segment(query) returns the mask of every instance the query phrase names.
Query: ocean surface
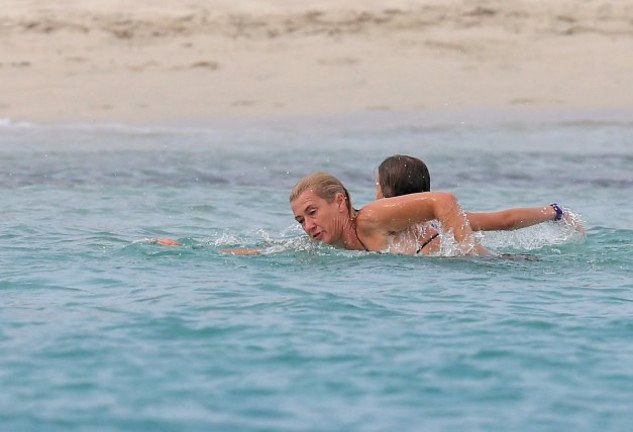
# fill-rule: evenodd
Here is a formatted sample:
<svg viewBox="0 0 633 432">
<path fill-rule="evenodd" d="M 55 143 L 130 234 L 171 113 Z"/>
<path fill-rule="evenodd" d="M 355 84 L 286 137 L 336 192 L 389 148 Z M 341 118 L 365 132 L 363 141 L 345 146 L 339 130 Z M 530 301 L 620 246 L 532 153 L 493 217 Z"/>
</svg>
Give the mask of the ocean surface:
<svg viewBox="0 0 633 432">
<path fill-rule="evenodd" d="M 1 121 L 0 132 L 0 431 L 630 431 L 633 409 L 633 121 L 578 118 L 460 120 L 458 115 L 437 119 L 411 116 L 384 121 L 378 115 L 318 122 L 305 121 L 183 126 L 63 125 L 46 126 Z M 373 200 L 376 168 L 383 158 L 398 152 L 425 159 L 432 174 L 432 189 L 454 191 L 465 210 L 482 211 L 559 203 L 582 220 L 587 231 L 584 237 L 563 223 L 549 222 L 519 231 L 484 233 L 481 242 L 503 255 L 494 258 L 414 257 L 339 250 L 310 242 L 293 219 L 288 203 L 289 190 L 300 177 L 314 170 L 327 170 L 346 182 L 357 208 Z M 261 248 L 259 256 L 228 256 L 222 248 Z M 164 236 L 182 241 L 182 247 L 160 247 L 151 241 Z"/>
</svg>

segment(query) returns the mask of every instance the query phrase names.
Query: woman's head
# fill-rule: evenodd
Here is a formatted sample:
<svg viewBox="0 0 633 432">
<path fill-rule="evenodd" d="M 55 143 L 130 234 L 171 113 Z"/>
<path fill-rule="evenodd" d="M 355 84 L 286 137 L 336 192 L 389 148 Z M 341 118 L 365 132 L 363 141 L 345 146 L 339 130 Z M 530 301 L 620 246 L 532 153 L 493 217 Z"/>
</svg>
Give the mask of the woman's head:
<svg viewBox="0 0 633 432">
<path fill-rule="evenodd" d="M 405 155 L 394 155 L 384 160 L 380 165 L 378 169 L 378 174 L 376 196 L 377 199 L 394 197 L 413 193 L 426 192 L 430 191 L 430 175 L 427 167 L 423 161 L 414 157 Z"/>
<path fill-rule="evenodd" d="M 332 203 L 335 199 L 337 194 L 343 194 L 343 195 L 347 202 L 347 206 L 351 213 L 352 206 L 349 193 L 342 183 L 335 177 L 325 172 L 319 171 L 308 175 L 299 180 L 292 190 L 289 199 L 291 203 L 297 199 L 304 191 L 311 189 L 320 197 L 330 203 Z"/>
<path fill-rule="evenodd" d="M 337 244 L 340 240 L 342 233 L 342 228 L 353 212 L 350 195 L 347 190 L 340 181 L 331 175 L 324 172 L 315 172 L 301 179 L 294 187 L 290 195 L 289 199 L 295 218 L 301 225 L 305 232 L 313 239 L 331 244 Z"/>
</svg>

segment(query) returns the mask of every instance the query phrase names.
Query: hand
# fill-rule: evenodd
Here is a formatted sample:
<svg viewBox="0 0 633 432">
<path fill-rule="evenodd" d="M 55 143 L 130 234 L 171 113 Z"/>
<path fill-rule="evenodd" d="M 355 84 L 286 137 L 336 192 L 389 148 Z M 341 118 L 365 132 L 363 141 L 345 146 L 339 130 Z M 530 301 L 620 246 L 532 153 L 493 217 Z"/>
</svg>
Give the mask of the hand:
<svg viewBox="0 0 633 432">
<path fill-rule="evenodd" d="M 154 243 L 161 246 L 180 246 L 183 244 L 175 240 L 168 238 L 157 238 L 159 239 L 155 239 Z"/>
<path fill-rule="evenodd" d="M 584 236 L 587 233 L 580 219 L 576 214 L 572 213 L 567 210 L 563 215 L 562 220 L 566 225 L 570 226 L 580 233 Z"/>
</svg>

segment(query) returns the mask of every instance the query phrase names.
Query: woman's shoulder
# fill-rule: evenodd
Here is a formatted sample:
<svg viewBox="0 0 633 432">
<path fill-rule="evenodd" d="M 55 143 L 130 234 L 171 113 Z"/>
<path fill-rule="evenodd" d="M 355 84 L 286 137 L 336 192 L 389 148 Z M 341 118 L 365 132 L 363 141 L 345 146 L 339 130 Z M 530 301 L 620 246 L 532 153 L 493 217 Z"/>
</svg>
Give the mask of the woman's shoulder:
<svg viewBox="0 0 633 432">
<path fill-rule="evenodd" d="M 383 198 L 370 202 L 357 212 L 357 217 L 364 221 L 369 222 L 379 220 L 382 218 L 390 217 L 393 209 L 410 199 L 412 197 L 406 196 L 397 196 L 399 197 Z"/>
<path fill-rule="evenodd" d="M 368 204 L 356 212 L 355 219 L 356 225 L 359 229 L 366 233 L 380 229 L 382 229 L 384 220 L 387 215 L 386 207 L 378 201 L 385 201 L 384 200 L 378 200 Z"/>
</svg>

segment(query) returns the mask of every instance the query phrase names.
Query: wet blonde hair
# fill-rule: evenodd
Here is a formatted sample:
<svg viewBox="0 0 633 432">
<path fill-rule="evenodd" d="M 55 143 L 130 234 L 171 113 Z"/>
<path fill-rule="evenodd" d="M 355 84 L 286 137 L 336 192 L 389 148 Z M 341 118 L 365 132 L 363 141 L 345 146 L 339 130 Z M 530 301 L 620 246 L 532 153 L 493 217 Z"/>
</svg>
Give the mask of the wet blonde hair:
<svg viewBox="0 0 633 432">
<path fill-rule="evenodd" d="M 308 175 L 299 180 L 292 190 L 289 199 L 291 203 L 298 198 L 301 194 L 307 190 L 312 189 L 315 194 L 329 203 L 331 203 L 335 200 L 336 194 L 341 193 L 345 196 L 347 208 L 348 208 L 350 216 L 353 215 L 353 209 L 349 192 L 337 178 L 325 172 L 319 171 Z"/>
</svg>

